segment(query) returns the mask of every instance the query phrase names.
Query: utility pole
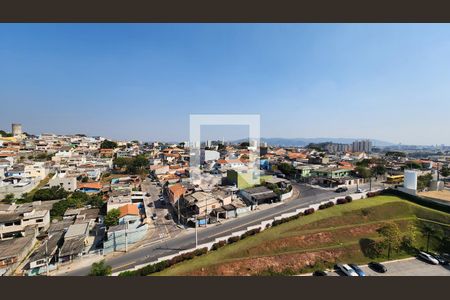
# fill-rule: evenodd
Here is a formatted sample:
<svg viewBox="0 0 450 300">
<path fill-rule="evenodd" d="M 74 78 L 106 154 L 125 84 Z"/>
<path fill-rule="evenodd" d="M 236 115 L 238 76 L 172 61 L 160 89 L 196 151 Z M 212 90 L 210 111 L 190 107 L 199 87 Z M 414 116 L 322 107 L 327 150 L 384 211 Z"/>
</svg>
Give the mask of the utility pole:
<svg viewBox="0 0 450 300">
<path fill-rule="evenodd" d="M 46 259 L 46 275 L 49 276 L 49 271 L 48 256 L 48 238 L 46 241 L 45 255 Z"/>
<path fill-rule="evenodd" d="M 197 249 L 198 243 L 198 220 L 195 220 L 195 246 Z"/>
<path fill-rule="evenodd" d="M 129 251 L 128 250 L 128 240 L 127 233 L 128 225 L 128 221 L 126 221 L 125 226 L 126 224 L 125 229 L 125 252 Z"/>
<path fill-rule="evenodd" d="M 180 202 L 181 196 L 177 201 L 177 205 L 178 209 L 177 207 L 178 219 L 178 224 L 181 225 L 180 212 Z"/>
</svg>

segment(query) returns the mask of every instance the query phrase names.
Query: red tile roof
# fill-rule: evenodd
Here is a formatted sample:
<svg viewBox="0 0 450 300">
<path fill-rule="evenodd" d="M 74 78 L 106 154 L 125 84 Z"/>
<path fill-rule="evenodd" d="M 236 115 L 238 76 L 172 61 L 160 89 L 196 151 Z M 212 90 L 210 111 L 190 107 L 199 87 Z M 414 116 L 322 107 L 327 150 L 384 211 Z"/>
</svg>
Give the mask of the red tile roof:
<svg viewBox="0 0 450 300">
<path fill-rule="evenodd" d="M 120 213 L 119 218 L 121 218 L 127 215 L 134 215 L 139 216 L 139 211 L 138 207 L 134 204 L 127 204 L 118 208 Z"/>
</svg>

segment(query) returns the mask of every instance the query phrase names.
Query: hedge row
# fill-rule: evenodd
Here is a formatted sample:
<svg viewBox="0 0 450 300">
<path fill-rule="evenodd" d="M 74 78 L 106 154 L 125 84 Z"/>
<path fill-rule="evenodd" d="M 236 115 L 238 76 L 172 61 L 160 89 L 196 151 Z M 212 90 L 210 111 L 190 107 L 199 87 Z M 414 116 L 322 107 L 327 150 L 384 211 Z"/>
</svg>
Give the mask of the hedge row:
<svg viewBox="0 0 450 300">
<path fill-rule="evenodd" d="M 284 223 L 297 219 L 301 216 L 305 215 L 303 214 L 305 213 L 301 212 L 293 216 L 284 218 L 278 220 L 274 220 L 272 223 L 272 226 L 277 226 Z"/>
<path fill-rule="evenodd" d="M 146 276 L 158 272 L 162 271 L 167 268 L 183 261 L 189 260 L 193 258 L 207 253 L 209 249 L 205 248 L 196 249 L 196 250 L 178 255 L 169 260 L 165 260 L 155 264 L 148 265 L 137 270 L 131 271 L 126 271 L 119 274 L 119 276 Z"/>
<path fill-rule="evenodd" d="M 381 191 L 378 191 L 374 192 L 368 192 L 367 195 L 368 198 L 373 197 L 375 197 L 381 195 Z"/>
<path fill-rule="evenodd" d="M 221 241 L 214 243 L 211 248 L 212 251 L 218 250 L 220 248 L 226 245 L 227 242 L 225 240 L 221 240 Z"/>
<path fill-rule="evenodd" d="M 332 207 L 334 206 L 334 202 L 330 201 L 329 202 L 322 204 L 319 206 L 319 210 L 322 210 L 327 208 Z"/>
<path fill-rule="evenodd" d="M 260 232 L 261 229 L 259 228 L 255 228 L 257 229 L 253 229 L 248 231 L 241 235 L 241 239 L 243 239 L 249 236 L 252 236 Z"/>
</svg>

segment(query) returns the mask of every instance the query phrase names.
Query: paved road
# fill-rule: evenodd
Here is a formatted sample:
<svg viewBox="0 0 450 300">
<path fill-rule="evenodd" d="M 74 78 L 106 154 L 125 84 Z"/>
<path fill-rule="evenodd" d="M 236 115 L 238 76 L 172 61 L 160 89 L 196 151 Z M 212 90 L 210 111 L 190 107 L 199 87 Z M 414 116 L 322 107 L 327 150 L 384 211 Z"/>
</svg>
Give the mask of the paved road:
<svg viewBox="0 0 450 300">
<path fill-rule="evenodd" d="M 230 220 L 224 223 L 204 228 L 198 231 L 198 240 L 199 244 L 210 242 L 221 236 L 229 235 L 233 232 L 246 229 L 247 227 L 258 224 L 264 220 L 270 219 L 283 213 L 290 212 L 337 196 L 338 195 L 344 196 L 355 192 L 354 188 L 345 193 L 337 194 L 333 191 L 312 188 L 308 185 L 295 183 L 300 191 L 300 198 L 294 199 L 280 205 L 274 206 L 264 210 L 259 211 L 255 211 L 247 215 Z M 144 263 L 151 262 L 162 256 L 173 254 L 179 251 L 195 247 L 195 235 L 194 231 L 190 231 L 167 240 L 136 249 L 125 254 L 107 259 L 106 263 L 112 266 L 114 272 L 122 271 Z M 89 273 L 90 268 L 86 267 L 62 274 L 66 276 L 82 276 Z M 367 189 L 369 185 L 360 185 L 361 188 Z"/>
<path fill-rule="evenodd" d="M 433 265 L 416 258 L 410 258 L 402 260 L 386 262 L 383 263 L 386 267 L 388 271 L 385 273 L 378 273 L 369 268 L 367 265 L 363 266 L 360 266 L 367 276 L 450 276 L 450 266 L 437 265 Z M 335 271 L 328 272 L 328 276 L 345 276 L 337 273 Z"/>
</svg>

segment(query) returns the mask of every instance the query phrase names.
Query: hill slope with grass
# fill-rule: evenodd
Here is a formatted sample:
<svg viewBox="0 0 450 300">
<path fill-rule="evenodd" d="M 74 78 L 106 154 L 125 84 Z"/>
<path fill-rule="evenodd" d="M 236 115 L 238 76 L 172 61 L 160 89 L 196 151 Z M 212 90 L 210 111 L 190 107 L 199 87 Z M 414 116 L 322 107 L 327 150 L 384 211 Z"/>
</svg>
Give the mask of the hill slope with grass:
<svg viewBox="0 0 450 300">
<path fill-rule="evenodd" d="M 256 235 L 226 246 L 202 256 L 178 264 L 153 275 L 289 275 L 309 272 L 316 269 L 330 267 L 337 262 L 356 263 L 366 263 L 373 260 L 380 261 L 387 259 L 387 248 L 381 244 L 382 236 L 378 233 L 379 229 L 387 224 L 395 223 L 401 233 L 401 238 L 413 236 L 413 242 L 391 252 L 390 259 L 407 257 L 415 254 L 418 249 L 425 249 L 427 245 L 427 237 L 424 228 L 431 225 L 436 229 L 429 239 L 429 250 L 440 250 L 444 247 L 448 247 L 448 241 L 442 238 L 450 235 L 450 214 L 423 207 L 394 196 L 378 196 L 328 208 L 266 230 Z"/>
</svg>

